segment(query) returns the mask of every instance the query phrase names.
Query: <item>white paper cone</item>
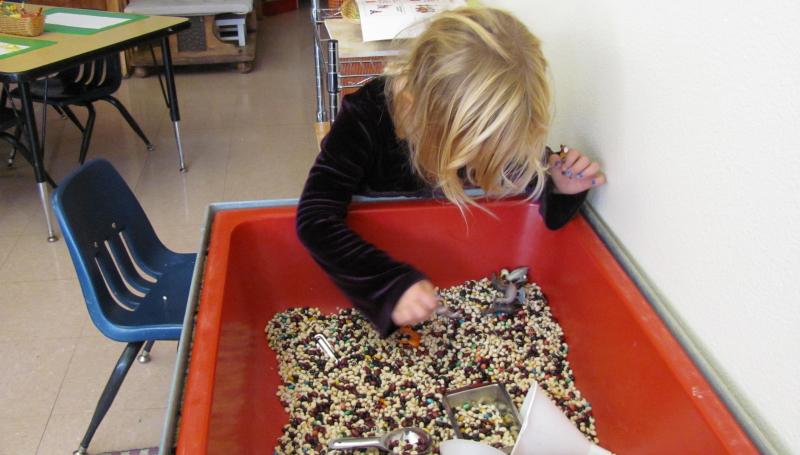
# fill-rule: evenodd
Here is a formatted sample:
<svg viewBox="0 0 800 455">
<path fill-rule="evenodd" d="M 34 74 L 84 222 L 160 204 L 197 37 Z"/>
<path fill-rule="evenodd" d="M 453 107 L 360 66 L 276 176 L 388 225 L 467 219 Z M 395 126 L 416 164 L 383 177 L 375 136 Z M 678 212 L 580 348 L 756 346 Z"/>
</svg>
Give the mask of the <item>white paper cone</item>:
<svg viewBox="0 0 800 455">
<path fill-rule="evenodd" d="M 546 395 L 545 393 L 539 390 L 538 384 L 533 383 L 520 410 L 520 417 L 522 421 L 522 427 L 511 455 L 611 455 L 608 451 L 590 442 Z"/>
<path fill-rule="evenodd" d="M 440 451 L 441 455 L 505 455 L 504 452 L 485 444 L 470 440 L 458 439 L 446 440 L 440 444 Z"/>
</svg>

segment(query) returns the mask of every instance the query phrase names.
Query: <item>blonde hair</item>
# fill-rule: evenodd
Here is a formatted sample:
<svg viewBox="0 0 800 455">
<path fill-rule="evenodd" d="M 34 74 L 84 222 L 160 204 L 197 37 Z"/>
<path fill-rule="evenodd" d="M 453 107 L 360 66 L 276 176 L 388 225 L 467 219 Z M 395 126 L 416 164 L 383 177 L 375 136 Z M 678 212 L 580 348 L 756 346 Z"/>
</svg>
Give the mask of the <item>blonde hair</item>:
<svg viewBox="0 0 800 455">
<path fill-rule="evenodd" d="M 508 13 L 488 8 L 462 8 L 438 14 L 424 32 L 411 43 L 410 48 L 387 66 L 386 92 L 390 110 L 398 136 L 408 141 L 411 165 L 419 175 L 462 209 L 477 203 L 465 193 L 464 183 L 479 186 L 490 197 L 502 197 L 521 193 L 535 175 L 537 183 L 530 197 L 537 198 L 543 191 L 547 168 L 544 159 L 544 143 L 550 120 L 550 95 L 546 76 L 547 64 L 540 47 L 540 41 L 519 21 Z"/>
</svg>

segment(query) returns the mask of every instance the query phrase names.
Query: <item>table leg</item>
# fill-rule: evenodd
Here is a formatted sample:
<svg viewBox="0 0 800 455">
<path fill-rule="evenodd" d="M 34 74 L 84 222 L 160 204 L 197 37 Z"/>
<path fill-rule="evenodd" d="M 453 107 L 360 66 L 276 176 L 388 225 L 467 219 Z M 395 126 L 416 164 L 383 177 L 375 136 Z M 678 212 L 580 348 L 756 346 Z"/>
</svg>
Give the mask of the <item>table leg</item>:
<svg viewBox="0 0 800 455">
<path fill-rule="evenodd" d="M 339 77 L 338 41 L 332 39 L 328 41 L 328 55 L 327 88 L 329 101 L 329 121 L 333 124 L 338 112 L 340 92 Z"/>
<path fill-rule="evenodd" d="M 318 18 L 319 12 L 319 0 L 312 0 L 311 15 L 312 27 L 314 27 L 314 64 L 315 78 L 316 100 L 317 110 L 316 114 L 317 122 L 322 122 L 326 121 L 326 113 L 324 108 L 322 82 L 323 63 L 322 54 L 322 50 L 320 44 L 319 27 L 322 26 Z"/>
<path fill-rule="evenodd" d="M 35 118 L 29 83 L 25 81 L 18 83 L 22 107 L 21 106 L 28 133 L 34 171 L 41 201 L 44 212 L 48 230 L 48 242 L 55 242 L 57 239 L 53 227 L 51 208 L 51 201 L 49 195 L 49 189 L 43 164 L 43 155 L 40 145 Z"/>
<path fill-rule="evenodd" d="M 326 113 L 324 107 L 322 88 L 322 67 L 323 61 L 321 55 L 322 50 L 321 49 L 318 41 L 315 37 L 314 48 L 315 81 L 317 111 L 316 114 L 317 122 L 326 122 Z M 314 24 L 315 28 L 318 25 Z"/>
<path fill-rule="evenodd" d="M 162 57 L 162 61 L 164 65 L 168 99 L 171 119 L 172 120 L 179 158 L 180 172 L 186 172 L 184 157 L 181 141 L 179 127 L 180 116 L 171 58 L 171 54 L 168 37 L 164 36 L 161 41 Z"/>
</svg>

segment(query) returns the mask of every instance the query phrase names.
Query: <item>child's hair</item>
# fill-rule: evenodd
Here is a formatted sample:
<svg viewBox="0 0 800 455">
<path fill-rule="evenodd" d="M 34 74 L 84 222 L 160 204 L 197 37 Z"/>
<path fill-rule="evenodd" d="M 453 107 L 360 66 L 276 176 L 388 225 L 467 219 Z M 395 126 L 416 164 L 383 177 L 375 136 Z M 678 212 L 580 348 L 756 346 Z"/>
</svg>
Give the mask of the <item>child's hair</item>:
<svg viewBox="0 0 800 455">
<path fill-rule="evenodd" d="M 477 204 L 465 192 L 464 183 L 479 186 L 490 197 L 502 197 L 522 192 L 534 176 L 538 177 L 531 197 L 539 198 L 545 183 L 544 143 L 550 120 L 550 96 L 546 74 L 547 64 L 540 48 L 540 41 L 517 19 L 505 12 L 488 8 L 462 8 L 438 14 L 423 34 L 412 41 L 409 49 L 388 65 L 386 89 L 387 99 L 398 136 L 408 142 L 411 162 L 417 173 L 461 208 Z"/>
</svg>

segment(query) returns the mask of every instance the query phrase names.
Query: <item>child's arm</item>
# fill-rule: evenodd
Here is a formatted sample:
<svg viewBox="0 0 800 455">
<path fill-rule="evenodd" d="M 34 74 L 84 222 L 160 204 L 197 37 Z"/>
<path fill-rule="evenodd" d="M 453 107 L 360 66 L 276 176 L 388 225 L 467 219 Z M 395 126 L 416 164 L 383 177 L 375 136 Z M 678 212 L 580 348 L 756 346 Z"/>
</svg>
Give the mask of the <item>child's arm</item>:
<svg viewBox="0 0 800 455">
<path fill-rule="evenodd" d="M 344 98 L 341 110 L 328 135 L 323 141 L 320 154 L 311 170 L 298 206 L 296 226 L 299 237 L 317 263 L 323 268 L 334 282 L 373 323 L 383 337 L 387 336 L 397 328 L 392 319 L 395 304 L 417 283 L 427 279 L 422 273 L 407 264 L 396 261 L 374 246 L 365 241 L 347 226 L 345 219 L 353 194 L 358 190 L 366 172 L 370 171 L 376 153 L 374 137 L 380 112 L 368 101 L 366 90 Z"/>
</svg>

